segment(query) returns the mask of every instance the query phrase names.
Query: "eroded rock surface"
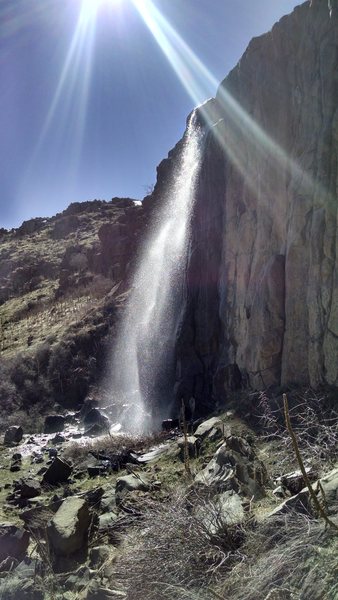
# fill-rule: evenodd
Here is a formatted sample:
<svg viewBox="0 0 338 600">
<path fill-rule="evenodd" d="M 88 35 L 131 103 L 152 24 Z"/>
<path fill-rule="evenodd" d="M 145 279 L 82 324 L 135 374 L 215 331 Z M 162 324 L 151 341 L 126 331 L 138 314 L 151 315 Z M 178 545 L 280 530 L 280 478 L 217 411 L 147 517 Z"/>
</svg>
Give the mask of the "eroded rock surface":
<svg viewBox="0 0 338 600">
<path fill-rule="evenodd" d="M 188 292 L 186 316 L 177 346 L 177 380 L 180 391 L 188 397 L 193 392 L 199 407 L 223 401 L 225 390 L 237 388 L 249 382 L 256 388 L 295 382 L 315 386 L 322 383 L 338 385 L 338 267 L 337 263 L 338 105 L 337 69 L 338 65 L 338 21 L 336 11 L 330 13 L 327 1 L 302 4 L 275 25 L 269 33 L 252 40 L 239 63 L 219 87 L 216 100 L 218 111 L 215 118 L 215 102 L 205 108 L 209 122 L 214 123 L 206 137 L 192 229 L 193 237 L 187 278 Z"/>
</svg>

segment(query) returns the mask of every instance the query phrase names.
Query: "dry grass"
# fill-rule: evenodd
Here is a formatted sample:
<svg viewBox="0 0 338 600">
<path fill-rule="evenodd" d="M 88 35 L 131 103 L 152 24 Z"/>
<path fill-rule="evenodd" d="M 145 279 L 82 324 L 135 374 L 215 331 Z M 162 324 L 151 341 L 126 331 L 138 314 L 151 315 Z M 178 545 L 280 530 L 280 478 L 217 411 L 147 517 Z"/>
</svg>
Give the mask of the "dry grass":
<svg viewBox="0 0 338 600">
<path fill-rule="evenodd" d="M 336 600 L 338 591 L 337 582 L 337 566 L 338 536 L 331 530 L 325 530 L 321 522 L 297 513 L 289 513 L 266 521 L 254 530 L 248 532 L 247 541 L 243 548 L 243 552 L 247 557 L 245 562 L 236 566 L 222 586 L 217 587 L 219 594 L 228 600 L 250 600 L 265 599 L 272 590 L 282 590 L 281 598 L 299 600 Z"/>
<path fill-rule="evenodd" d="M 241 548 L 244 538 L 244 531 L 238 526 L 227 526 L 224 521 L 218 534 L 211 533 L 202 515 L 201 509 L 206 510 L 205 502 L 196 496 L 194 506 L 184 493 L 176 493 L 166 503 L 149 505 L 140 522 L 129 531 L 122 556 L 116 565 L 116 579 L 126 587 L 128 600 L 152 600 L 203 599 L 209 599 L 213 597 L 210 587 L 223 577 L 235 563 L 243 559 Z M 210 510 L 210 502 L 207 508 Z"/>
</svg>

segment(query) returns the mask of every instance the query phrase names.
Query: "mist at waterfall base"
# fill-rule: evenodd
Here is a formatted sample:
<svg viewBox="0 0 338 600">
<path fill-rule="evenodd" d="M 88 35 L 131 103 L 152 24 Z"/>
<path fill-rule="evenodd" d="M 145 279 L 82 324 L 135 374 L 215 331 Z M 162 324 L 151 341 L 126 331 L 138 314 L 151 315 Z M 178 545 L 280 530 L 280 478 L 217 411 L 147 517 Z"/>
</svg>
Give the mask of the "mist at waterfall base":
<svg viewBox="0 0 338 600">
<path fill-rule="evenodd" d="M 145 240 L 140 253 L 131 288 L 114 346 L 112 361 L 111 390 L 112 402 L 117 408 L 118 419 L 124 430 L 140 433 L 155 430 L 163 419 L 169 416 L 175 401 L 174 394 L 175 366 L 174 356 L 176 336 L 181 323 L 185 306 L 186 287 L 185 280 L 191 232 L 191 217 L 194 201 L 196 184 L 200 167 L 202 131 L 194 112 L 190 117 L 183 143 L 180 160 L 166 194 L 151 223 L 150 233 Z"/>
</svg>

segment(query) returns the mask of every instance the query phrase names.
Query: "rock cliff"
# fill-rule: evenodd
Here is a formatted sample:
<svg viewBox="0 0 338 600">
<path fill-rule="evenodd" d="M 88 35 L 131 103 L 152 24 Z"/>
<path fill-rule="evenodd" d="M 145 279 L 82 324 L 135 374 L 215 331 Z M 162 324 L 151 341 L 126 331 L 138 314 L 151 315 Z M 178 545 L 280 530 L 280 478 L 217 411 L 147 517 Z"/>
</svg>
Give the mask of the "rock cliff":
<svg viewBox="0 0 338 600">
<path fill-rule="evenodd" d="M 269 33 L 252 40 L 239 63 L 219 87 L 216 98 L 199 109 L 208 129 L 195 207 L 189 267 L 187 310 L 177 346 L 177 388 L 180 395 L 195 395 L 201 405 L 223 401 L 227 391 L 249 382 L 254 388 L 295 383 L 316 386 L 323 383 L 338 386 L 338 272 L 337 201 L 338 179 L 338 6 L 323 0 L 304 3 L 278 22 Z M 166 175 L 175 159 L 175 150 L 160 167 L 158 187 L 164 184 Z"/>
</svg>

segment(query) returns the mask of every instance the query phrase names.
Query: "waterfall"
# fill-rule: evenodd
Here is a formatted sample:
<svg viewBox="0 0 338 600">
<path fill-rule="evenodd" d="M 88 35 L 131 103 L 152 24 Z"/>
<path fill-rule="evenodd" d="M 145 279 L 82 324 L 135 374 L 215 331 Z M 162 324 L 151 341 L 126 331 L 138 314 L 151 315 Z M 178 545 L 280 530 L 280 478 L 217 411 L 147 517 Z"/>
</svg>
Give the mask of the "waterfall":
<svg viewBox="0 0 338 600">
<path fill-rule="evenodd" d="M 185 277 L 190 238 L 190 223 L 201 156 L 201 129 L 197 122 L 195 113 L 192 112 L 185 135 L 180 159 L 164 199 L 141 252 L 115 345 L 112 364 L 112 377 L 113 401 L 123 406 L 119 418 L 124 428 L 136 431 L 144 431 L 155 425 L 155 421 L 168 415 L 173 398 L 174 358 L 175 342 L 185 304 Z M 166 405 L 166 413 L 159 410 Z"/>
</svg>

